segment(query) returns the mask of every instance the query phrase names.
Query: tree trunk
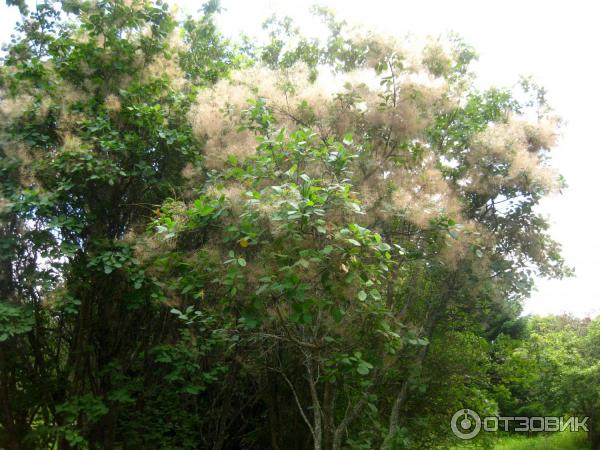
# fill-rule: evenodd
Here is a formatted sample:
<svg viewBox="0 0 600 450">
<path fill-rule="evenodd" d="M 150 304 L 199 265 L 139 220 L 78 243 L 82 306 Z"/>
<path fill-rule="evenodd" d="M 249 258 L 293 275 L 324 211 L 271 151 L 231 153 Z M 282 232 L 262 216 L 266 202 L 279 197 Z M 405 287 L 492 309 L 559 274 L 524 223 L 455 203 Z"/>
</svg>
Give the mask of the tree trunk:
<svg viewBox="0 0 600 450">
<path fill-rule="evenodd" d="M 333 447 L 333 440 L 335 432 L 335 385 L 331 383 L 326 383 L 324 388 L 323 409 L 324 433 L 324 446 L 327 450 Z"/>
<path fill-rule="evenodd" d="M 332 450 L 340 450 L 342 442 L 342 438 L 347 429 L 350 424 L 358 415 L 366 402 L 366 397 L 364 397 L 356 403 L 352 409 L 348 409 L 342 421 L 337 427 L 334 434 L 332 446 Z"/>
<path fill-rule="evenodd" d="M 273 450 L 280 450 L 278 432 L 280 428 L 280 415 L 278 399 L 277 381 L 270 371 L 267 374 L 269 386 L 267 389 L 266 401 L 269 419 L 270 431 L 271 446 Z"/>
<path fill-rule="evenodd" d="M 306 363 L 307 372 L 313 411 L 313 438 L 314 444 L 313 446 L 314 450 L 322 450 L 323 435 L 322 426 L 322 414 L 321 407 L 316 386 L 316 382 L 313 376 L 312 363 L 309 359 Z"/>
<path fill-rule="evenodd" d="M 590 414 L 589 417 L 588 433 L 587 434 L 588 442 L 591 450 L 600 450 L 600 418 L 595 414 Z"/>
<path fill-rule="evenodd" d="M 429 316 L 425 325 L 424 335 L 429 339 L 433 336 L 436 324 L 442 316 L 449 302 L 455 287 L 456 279 L 456 273 L 452 273 L 449 278 L 446 291 L 439 301 L 430 306 Z M 390 448 L 390 444 L 393 437 L 399 428 L 400 418 L 400 413 L 408 397 L 408 385 L 411 380 L 408 377 L 402 384 L 391 410 L 388 433 L 381 447 L 382 450 L 386 450 Z M 431 346 L 427 345 L 419 349 L 415 363 L 417 375 L 421 371 L 423 363 Z"/>
</svg>

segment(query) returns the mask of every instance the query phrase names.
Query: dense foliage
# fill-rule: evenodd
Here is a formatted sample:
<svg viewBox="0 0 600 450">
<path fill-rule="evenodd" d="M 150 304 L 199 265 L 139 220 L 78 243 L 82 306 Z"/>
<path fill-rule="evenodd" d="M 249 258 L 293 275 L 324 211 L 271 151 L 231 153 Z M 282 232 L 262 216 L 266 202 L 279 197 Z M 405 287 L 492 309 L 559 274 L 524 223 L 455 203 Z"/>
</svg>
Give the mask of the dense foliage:
<svg viewBox="0 0 600 450">
<path fill-rule="evenodd" d="M 598 350 L 600 342 L 600 319 L 577 319 L 570 316 L 552 316 L 548 317 L 533 317 L 528 320 L 519 335 L 513 337 L 503 334 L 494 343 L 491 355 L 494 366 L 494 378 L 498 381 L 496 385 L 498 406 L 505 416 L 560 416 L 567 413 L 581 417 L 587 417 L 588 439 L 592 449 L 596 449 L 600 444 L 600 418 L 598 413 L 600 406 L 600 399 L 598 390 L 600 371 Z"/>
<path fill-rule="evenodd" d="M 546 164 L 559 125 L 535 84 L 523 82 L 521 94 L 502 89 L 476 90 L 470 64 L 477 55 L 459 38 L 401 41 L 352 29 L 323 9 L 315 11 L 330 31 L 325 42 L 302 36 L 289 19 L 266 21 L 267 40 L 231 42 L 221 36 L 214 22 L 219 3 L 207 2 L 200 18 L 177 18 L 161 0 L 46 1 L 24 18 L 5 54 L 0 73 L 0 246 L 0 446 L 7 449 L 58 448 L 366 449 L 448 448 L 450 416 L 464 406 L 489 415 L 542 405 L 545 411 L 597 415 L 598 401 L 585 393 L 584 385 L 598 381 L 595 327 L 564 346 L 551 367 L 537 371 L 550 355 L 549 339 L 562 339 L 544 331 L 540 320 L 528 325 L 517 319 L 535 276 L 561 277 L 570 273 L 535 206 L 564 183 Z M 542 376 L 566 398 L 553 397 L 533 379 Z"/>
</svg>

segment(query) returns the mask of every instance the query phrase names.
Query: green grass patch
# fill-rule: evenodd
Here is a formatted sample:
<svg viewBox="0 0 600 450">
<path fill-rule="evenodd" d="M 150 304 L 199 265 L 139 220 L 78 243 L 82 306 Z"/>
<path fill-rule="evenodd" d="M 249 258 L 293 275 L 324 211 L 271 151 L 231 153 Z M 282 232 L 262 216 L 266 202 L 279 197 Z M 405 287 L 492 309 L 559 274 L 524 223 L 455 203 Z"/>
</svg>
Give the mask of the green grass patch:
<svg viewBox="0 0 600 450">
<path fill-rule="evenodd" d="M 589 448 L 587 441 L 586 433 L 563 432 L 535 436 L 533 437 L 521 436 L 501 438 L 494 448 L 494 450 L 584 450 Z"/>
<path fill-rule="evenodd" d="M 531 436 L 522 435 L 504 436 L 500 436 L 495 444 L 491 447 L 479 444 L 476 441 L 472 442 L 466 442 L 462 445 L 452 447 L 451 450 L 473 450 L 486 448 L 496 450 L 585 450 L 589 449 L 586 433 L 567 432 L 550 433 L 545 435 L 539 434 Z"/>
</svg>

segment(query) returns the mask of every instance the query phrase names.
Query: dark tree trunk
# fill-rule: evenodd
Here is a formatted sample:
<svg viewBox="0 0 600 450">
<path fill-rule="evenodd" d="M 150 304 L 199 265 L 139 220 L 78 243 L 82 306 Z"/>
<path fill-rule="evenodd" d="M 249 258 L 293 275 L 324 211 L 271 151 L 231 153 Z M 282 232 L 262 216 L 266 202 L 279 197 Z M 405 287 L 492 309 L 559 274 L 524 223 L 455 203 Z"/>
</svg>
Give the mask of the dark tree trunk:
<svg viewBox="0 0 600 450">
<path fill-rule="evenodd" d="M 591 450 L 600 450 L 600 416 L 595 413 L 589 414 L 588 431 L 587 436 L 589 445 Z"/>
</svg>

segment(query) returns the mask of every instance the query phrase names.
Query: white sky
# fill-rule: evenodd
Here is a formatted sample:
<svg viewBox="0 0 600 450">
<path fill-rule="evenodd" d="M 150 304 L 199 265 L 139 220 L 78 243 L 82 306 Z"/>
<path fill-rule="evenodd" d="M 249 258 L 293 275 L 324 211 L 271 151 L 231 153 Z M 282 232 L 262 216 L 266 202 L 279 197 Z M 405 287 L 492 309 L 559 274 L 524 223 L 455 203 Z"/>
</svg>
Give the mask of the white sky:
<svg viewBox="0 0 600 450">
<path fill-rule="evenodd" d="M 576 267 L 576 277 L 568 280 L 538 280 L 538 290 L 525 305 L 525 313 L 544 314 L 567 312 L 580 316 L 600 314 L 600 233 L 595 230 L 600 227 L 600 216 L 597 202 L 600 197 L 600 151 L 596 131 L 600 129 L 600 27 L 597 23 L 600 16 L 600 2 L 577 0 L 566 1 L 540 0 L 506 0 L 499 2 L 468 0 L 387 0 L 320 0 L 319 4 L 333 8 L 339 17 L 374 30 L 402 36 L 409 32 L 417 34 L 437 34 L 449 31 L 459 32 L 481 55 L 476 70 L 483 85 L 509 86 L 514 84 L 520 75 L 533 75 L 535 80 L 547 88 L 551 104 L 567 122 L 560 145 L 554 151 L 553 163 L 565 177 L 569 186 L 562 196 L 555 196 L 544 201 L 539 211 L 550 216 L 553 236 L 563 244 L 564 254 L 569 264 Z M 221 0 L 225 11 L 219 19 L 222 30 L 233 38 L 243 31 L 251 35 L 259 32 L 262 21 L 272 13 L 291 15 L 310 35 L 316 21 L 307 13 L 314 0 Z M 0 1 L 0 42 L 7 41 L 18 15 L 14 7 L 9 9 Z M 179 0 L 182 9 L 193 13 L 201 7 L 202 1 Z"/>
</svg>

